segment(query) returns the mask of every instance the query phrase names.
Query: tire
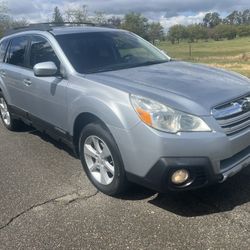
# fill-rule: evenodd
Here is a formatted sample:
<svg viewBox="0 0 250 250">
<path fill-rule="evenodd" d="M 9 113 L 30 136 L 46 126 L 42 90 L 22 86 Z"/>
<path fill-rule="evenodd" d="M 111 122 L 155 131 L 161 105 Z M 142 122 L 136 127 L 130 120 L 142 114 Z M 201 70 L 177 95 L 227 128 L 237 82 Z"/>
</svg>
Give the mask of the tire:
<svg viewBox="0 0 250 250">
<path fill-rule="evenodd" d="M 105 194 L 112 196 L 115 196 L 122 193 L 127 189 L 128 185 L 124 168 L 120 153 L 117 145 L 112 135 L 105 126 L 98 123 L 92 123 L 83 128 L 80 137 L 79 142 L 80 158 L 85 172 L 89 179 L 96 188 Z"/>
<path fill-rule="evenodd" d="M 21 121 L 14 119 L 12 114 L 10 113 L 8 104 L 7 103 L 5 99 L 1 93 L 0 94 L 0 116 L 3 124 L 8 130 L 13 131 L 17 131 L 21 128 L 22 124 Z"/>
</svg>

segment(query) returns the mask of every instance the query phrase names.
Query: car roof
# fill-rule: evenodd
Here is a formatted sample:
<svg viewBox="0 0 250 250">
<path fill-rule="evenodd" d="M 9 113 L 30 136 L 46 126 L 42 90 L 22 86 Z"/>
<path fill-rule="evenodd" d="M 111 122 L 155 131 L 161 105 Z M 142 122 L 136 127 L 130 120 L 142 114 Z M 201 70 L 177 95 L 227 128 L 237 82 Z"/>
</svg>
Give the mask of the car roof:
<svg viewBox="0 0 250 250">
<path fill-rule="evenodd" d="M 100 25 L 92 23 L 66 23 L 62 24 L 46 23 L 40 23 L 38 24 L 31 24 L 27 26 L 23 27 L 20 27 L 8 30 L 4 33 L 4 37 L 9 36 L 15 34 L 19 34 L 23 32 L 30 31 L 45 31 L 49 32 L 54 35 L 71 34 L 75 33 L 94 32 L 105 32 L 118 30 L 113 27 L 110 27 L 110 25 L 104 25 L 100 24 Z"/>
<path fill-rule="evenodd" d="M 51 33 L 56 36 L 57 35 L 69 34 L 78 33 L 101 32 L 107 32 L 116 30 L 114 28 L 100 27 L 91 27 L 87 26 L 85 27 L 56 27 L 51 30 L 50 29 L 50 34 Z"/>
</svg>

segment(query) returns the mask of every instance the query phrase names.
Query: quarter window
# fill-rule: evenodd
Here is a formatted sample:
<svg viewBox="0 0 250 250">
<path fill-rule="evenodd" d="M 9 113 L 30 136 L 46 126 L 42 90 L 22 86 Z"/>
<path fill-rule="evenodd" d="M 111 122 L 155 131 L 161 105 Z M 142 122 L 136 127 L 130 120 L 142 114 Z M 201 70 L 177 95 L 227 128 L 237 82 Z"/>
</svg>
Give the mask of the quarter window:
<svg viewBox="0 0 250 250">
<path fill-rule="evenodd" d="M 30 67 L 33 68 L 35 64 L 43 62 L 53 61 L 59 69 L 60 66 L 60 62 L 53 49 L 47 40 L 42 37 L 37 37 L 33 37 L 33 38 L 31 42 L 30 55 Z"/>
<path fill-rule="evenodd" d="M 15 65 L 24 67 L 25 65 L 25 55 L 28 43 L 28 37 L 17 37 L 12 40 L 10 48 L 9 53 L 7 60 L 7 63 Z"/>
</svg>

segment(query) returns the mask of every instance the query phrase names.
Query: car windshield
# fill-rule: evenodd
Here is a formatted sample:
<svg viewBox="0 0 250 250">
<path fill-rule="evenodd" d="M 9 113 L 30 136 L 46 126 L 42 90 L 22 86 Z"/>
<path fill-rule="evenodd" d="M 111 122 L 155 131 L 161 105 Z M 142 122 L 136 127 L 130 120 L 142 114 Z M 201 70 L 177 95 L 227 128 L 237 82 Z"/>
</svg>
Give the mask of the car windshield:
<svg viewBox="0 0 250 250">
<path fill-rule="evenodd" d="M 163 63 L 168 61 L 171 59 L 162 52 L 157 49 L 152 45 L 143 39 L 131 33 L 122 31 L 110 31 L 108 32 L 95 32 L 85 33 L 69 34 L 57 35 L 56 38 L 69 60 L 77 72 L 86 74 L 91 73 L 102 72 L 114 70 L 130 68 L 148 65 Z"/>
</svg>

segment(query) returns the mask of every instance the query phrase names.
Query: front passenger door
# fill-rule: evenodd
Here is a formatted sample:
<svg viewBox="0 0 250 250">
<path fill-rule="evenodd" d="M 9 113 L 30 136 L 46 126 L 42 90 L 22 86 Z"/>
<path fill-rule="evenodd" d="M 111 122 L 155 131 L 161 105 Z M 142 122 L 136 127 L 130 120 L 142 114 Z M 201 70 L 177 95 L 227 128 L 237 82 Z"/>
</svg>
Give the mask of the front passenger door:
<svg viewBox="0 0 250 250">
<path fill-rule="evenodd" d="M 43 124 L 52 125 L 61 130 L 66 130 L 67 126 L 67 112 L 66 95 L 67 81 L 59 75 L 61 63 L 49 41 L 45 38 L 41 36 L 33 36 L 30 43 L 29 58 L 29 64 L 31 69 L 30 74 L 26 76 L 27 80 L 29 81 L 32 86 L 32 94 L 34 97 L 35 102 L 31 109 L 31 113 L 35 121 L 41 124 L 42 122 L 46 122 Z M 58 68 L 58 75 L 49 77 L 38 77 L 34 75 L 33 68 L 37 63 L 46 62 L 49 61 L 54 62 Z"/>
</svg>

